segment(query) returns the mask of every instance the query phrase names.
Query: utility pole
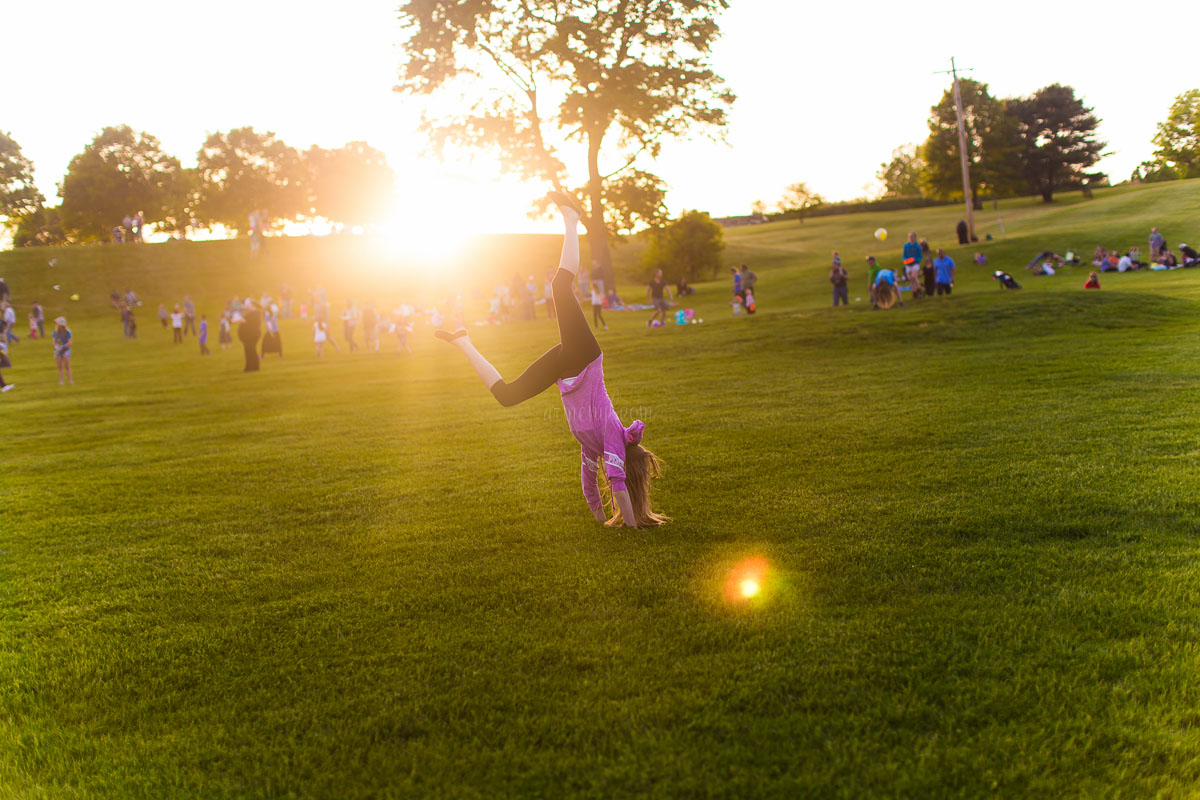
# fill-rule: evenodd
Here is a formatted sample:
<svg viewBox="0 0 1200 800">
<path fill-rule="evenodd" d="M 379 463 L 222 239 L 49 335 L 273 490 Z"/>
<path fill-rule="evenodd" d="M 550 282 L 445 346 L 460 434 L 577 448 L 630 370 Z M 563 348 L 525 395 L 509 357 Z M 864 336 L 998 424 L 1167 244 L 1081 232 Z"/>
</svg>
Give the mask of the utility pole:
<svg viewBox="0 0 1200 800">
<path fill-rule="evenodd" d="M 973 198 L 970 178 L 966 134 L 964 120 L 964 114 L 959 81 L 954 57 L 951 61 L 952 68 L 949 72 L 953 77 L 953 93 L 956 109 L 958 135 L 960 148 L 960 155 L 968 236 L 971 241 L 975 238 Z"/>
</svg>

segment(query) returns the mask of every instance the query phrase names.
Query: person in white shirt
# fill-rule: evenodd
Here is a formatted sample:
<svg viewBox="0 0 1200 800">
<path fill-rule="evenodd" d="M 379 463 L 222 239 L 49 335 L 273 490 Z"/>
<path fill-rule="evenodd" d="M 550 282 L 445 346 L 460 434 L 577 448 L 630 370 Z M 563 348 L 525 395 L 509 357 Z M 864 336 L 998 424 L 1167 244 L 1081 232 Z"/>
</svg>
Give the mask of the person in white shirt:
<svg viewBox="0 0 1200 800">
<path fill-rule="evenodd" d="M 180 305 L 176 304 L 173 312 L 170 316 L 173 331 L 174 343 L 178 344 L 182 343 L 183 339 L 184 313 L 183 315 Z"/>
<path fill-rule="evenodd" d="M 11 343 L 18 342 L 19 339 L 14 332 L 17 318 L 15 310 L 12 305 L 4 302 L 3 319 L 5 326 L 6 343 Z"/>
<path fill-rule="evenodd" d="M 593 313 L 593 323 L 595 327 L 606 331 L 607 327 L 603 318 L 602 313 L 604 297 L 601 283 L 597 281 L 591 281 L 591 301 Z"/>
</svg>

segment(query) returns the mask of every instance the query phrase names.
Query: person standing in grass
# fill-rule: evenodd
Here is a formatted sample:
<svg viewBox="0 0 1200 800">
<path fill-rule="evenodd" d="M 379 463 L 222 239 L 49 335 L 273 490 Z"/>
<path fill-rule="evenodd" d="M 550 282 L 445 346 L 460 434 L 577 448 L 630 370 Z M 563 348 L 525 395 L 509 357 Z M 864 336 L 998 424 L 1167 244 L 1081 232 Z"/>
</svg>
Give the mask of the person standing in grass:
<svg viewBox="0 0 1200 800">
<path fill-rule="evenodd" d="M 243 321 L 239 327 L 238 335 L 244 346 L 245 364 L 243 372 L 259 371 L 260 367 L 257 345 L 262 333 L 262 313 L 254 304 L 253 300 L 247 297 L 242 308 Z"/>
<path fill-rule="evenodd" d="M 744 295 L 742 291 L 741 280 L 741 276 L 738 270 L 734 267 L 730 267 L 730 271 L 733 277 L 733 294 L 735 298 L 737 298 L 739 305 L 744 305 Z"/>
<path fill-rule="evenodd" d="M 277 353 L 282 360 L 283 356 L 282 345 L 277 316 L 277 306 L 273 306 L 263 311 L 265 334 L 262 340 L 261 352 L 264 359 L 267 354 Z"/>
<path fill-rule="evenodd" d="M 327 339 L 327 323 L 322 319 L 316 319 L 313 324 L 314 334 L 314 342 L 316 357 L 319 359 L 323 357 L 324 345 Z"/>
<path fill-rule="evenodd" d="M 223 312 L 219 321 L 219 343 L 222 350 L 226 349 L 232 344 L 231 321 L 231 313 L 228 309 Z"/>
<path fill-rule="evenodd" d="M 669 307 L 668 301 L 664 297 L 664 289 L 670 297 L 671 289 L 663 277 L 663 271 L 658 268 L 647 287 L 647 297 L 655 312 L 647 322 L 647 326 L 651 326 L 656 318 L 661 317 L 663 326 L 667 324 Z"/>
<path fill-rule="evenodd" d="M 15 335 L 16 318 L 16 313 L 11 303 L 5 302 L 3 305 L 3 321 L 5 324 L 5 339 L 7 344 L 19 342 L 19 337 Z"/>
<path fill-rule="evenodd" d="M 602 314 L 604 298 L 600 283 L 596 281 L 592 281 L 591 286 L 591 305 L 593 313 L 593 327 L 607 331 L 607 326 L 604 321 Z"/>
<path fill-rule="evenodd" d="M 201 320 L 199 325 L 198 338 L 201 355 L 207 355 L 211 353 L 207 347 L 208 329 L 207 319 L 205 314 L 201 314 Z"/>
<path fill-rule="evenodd" d="M 73 385 L 73 379 L 70 361 L 71 359 L 72 333 L 68 327 L 66 318 L 61 316 L 55 319 L 56 327 L 52 335 L 54 354 L 60 380 L 59 385 L 63 385 L 65 378 L 68 383 Z"/>
<path fill-rule="evenodd" d="M 44 310 L 38 301 L 34 300 L 31 309 L 31 316 L 36 325 L 37 333 L 36 339 L 45 339 L 44 326 Z"/>
<path fill-rule="evenodd" d="M 196 334 L 195 315 L 195 306 L 189 295 L 185 295 L 183 304 L 184 320 L 185 324 L 183 334 L 185 337 L 189 331 L 194 335 Z"/>
<path fill-rule="evenodd" d="M 938 257 L 934 259 L 934 268 L 937 274 L 936 291 L 937 295 L 950 295 L 955 277 L 955 264 L 953 260 L 945 255 L 944 249 L 940 248 L 937 250 Z"/>
<path fill-rule="evenodd" d="M 918 240 L 916 232 L 910 232 L 907 239 L 902 249 L 902 262 L 903 266 L 902 271 L 906 273 L 908 267 L 921 264 L 924 254 Z"/>
<path fill-rule="evenodd" d="M 645 424 L 638 419 L 625 428 L 614 409 L 604 383 L 602 351 L 573 292 L 579 265 L 579 241 L 577 228 L 582 214 L 576 202 L 560 192 L 550 192 L 549 199 L 558 206 L 564 220 L 565 232 L 559 268 L 553 281 L 561 342 L 550 349 L 511 383 L 504 381 L 496 368 L 483 357 L 473 345 L 465 329 L 435 332 L 437 337 L 457 347 L 501 406 L 509 407 L 530 399 L 556 384 L 560 392 L 568 425 L 581 447 L 581 480 L 583 493 L 595 519 L 609 526 L 653 527 L 670 520 L 652 510 L 650 494 L 652 479 L 661 475 L 661 461 L 641 445 Z M 601 471 L 611 502 L 607 512 L 600 487 Z"/>
<path fill-rule="evenodd" d="M 159 304 L 157 315 L 160 321 L 162 328 L 165 329 L 168 327 L 169 315 L 167 310 L 165 304 Z"/>
<path fill-rule="evenodd" d="M 173 341 L 176 345 L 182 343 L 183 335 L 182 336 L 184 322 L 183 320 L 184 316 L 179 304 L 175 304 L 174 310 L 170 315 L 173 334 Z"/>
<path fill-rule="evenodd" d="M 358 319 L 358 310 L 355 301 L 347 301 L 342 317 L 344 324 L 344 337 L 347 340 L 350 352 L 357 350 L 358 346 L 354 338 L 355 329 Z"/>
<path fill-rule="evenodd" d="M 12 366 L 8 353 L 7 338 L 5 334 L 7 329 L 6 324 L 0 318 L 0 369 L 7 368 Z M 0 375 L 0 392 L 8 392 L 13 388 L 13 384 L 6 384 L 1 373 Z"/>
<path fill-rule="evenodd" d="M 842 264 L 838 251 L 834 251 L 830 279 L 833 286 L 833 307 L 838 307 L 839 303 L 848 306 L 848 274 Z"/>
<path fill-rule="evenodd" d="M 1160 256 L 1165 245 L 1165 240 L 1163 236 L 1159 231 L 1157 227 L 1153 227 L 1149 238 L 1149 242 L 1151 254 L 1150 258 L 1152 262 L 1156 262 Z"/>
<path fill-rule="evenodd" d="M 747 314 L 751 314 L 755 313 L 756 305 L 756 290 L 757 276 L 754 272 L 750 270 L 746 264 L 741 264 L 741 290 Z"/>
</svg>

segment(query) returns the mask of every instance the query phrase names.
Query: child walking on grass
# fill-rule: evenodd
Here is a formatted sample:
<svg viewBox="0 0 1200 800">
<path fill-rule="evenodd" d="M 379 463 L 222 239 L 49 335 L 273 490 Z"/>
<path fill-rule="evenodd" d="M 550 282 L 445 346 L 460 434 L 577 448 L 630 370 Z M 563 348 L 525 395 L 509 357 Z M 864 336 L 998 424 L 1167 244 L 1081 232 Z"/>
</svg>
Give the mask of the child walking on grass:
<svg viewBox="0 0 1200 800">
<path fill-rule="evenodd" d="M 596 520 L 610 526 L 650 527 L 666 523 L 670 518 L 652 511 L 650 493 L 652 479 L 661 476 L 662 461 L 640 444 L 645 426 L 639 419 L 625 428 L 615 411 L 604 384 L 602 351 L 572 290 L 579 267 L 579 243 L 577 227 L 582 214 L 576 203 L 561 192 L 550 192 L 549 198 L 561 212 L 566 227 L 559 268 L 552 281 L 560 341 L 510 383 L 503 380 L 496 368 L 477 351 L 463 328 L 452 333 L 438 330 L 435 336 L 458 347 L 485 385 L 503 406 L 511 406 L 532 398 L 554 384 L 558 386 L 570 430 L 581 445 L 581 478 L 583 494 Z M 606 510 L 599 483 L 606 484 L 610 507 Z"/>
<path fill-rule="evenodd" d="M 201 314 L 201 319 L 198 332 L 198 338 L 201 355 L 208 355 L 210 352 L 207 346 L 208 326 L 206 314 Z"/>
<path fill-rule="evenodd" d="M 59 386 L 63 385 L 64 377 L 69 384 L 73 385 L 73 379 L 70 362 L 71 357 L 72 334 L 67 325 L 67 319 L 61 316 L 55 319 L 56 327 L 52 335 L 54 354 L 59 375 Z"/>
</svg>

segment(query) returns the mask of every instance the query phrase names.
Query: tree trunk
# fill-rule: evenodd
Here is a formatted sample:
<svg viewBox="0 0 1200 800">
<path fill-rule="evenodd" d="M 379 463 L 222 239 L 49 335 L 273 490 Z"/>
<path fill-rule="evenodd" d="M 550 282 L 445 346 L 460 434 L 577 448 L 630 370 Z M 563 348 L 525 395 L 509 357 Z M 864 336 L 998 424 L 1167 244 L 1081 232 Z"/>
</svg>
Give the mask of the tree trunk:
<svg viewBox="0 0 1200 800">
<path fill-rule="evenodd" d="M 588 134 L 588 164 L 589 174 L 588 191 L 590 214 L 584 222 L 588 237 L 588 246 L 593 264 L 591 270 L 593 279 L 603 279 L 605 290 L 616 287 L 608 239 L 608 234 L 604 219 L 603 190 L 603 180 L 599 171 L 598 160 L 603 131 L 593 127 Z"/>
<path fill-rule="evenodd" d="M 1045 203 L 1051 203 L 1053 193 L 1052 189 L 1043 189 L 1040 194 L 1042 198 Z"/>
</svg>

